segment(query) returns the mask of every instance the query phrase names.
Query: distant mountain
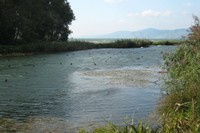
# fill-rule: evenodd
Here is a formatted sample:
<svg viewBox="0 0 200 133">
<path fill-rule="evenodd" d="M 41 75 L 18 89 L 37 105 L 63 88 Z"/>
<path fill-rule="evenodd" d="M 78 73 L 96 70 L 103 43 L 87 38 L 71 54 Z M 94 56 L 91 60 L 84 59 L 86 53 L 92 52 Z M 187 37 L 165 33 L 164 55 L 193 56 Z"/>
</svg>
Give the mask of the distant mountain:
<svg viewBox="0 0 200 133">
<path fill-rule="evenodd" d="M 114 38 L 112 39 L 128 38 L 145 39 L 182 39 L 183 36 L 187 36 L 189 32 L 188 33 L 188 29 L 183 29 L 167 30 L 162 30 L 151 28 L 146 29 L 137 31 L 120 31 L 108 34 L 96 36 L 91 37 L 94 38 Z"/>
</svg>

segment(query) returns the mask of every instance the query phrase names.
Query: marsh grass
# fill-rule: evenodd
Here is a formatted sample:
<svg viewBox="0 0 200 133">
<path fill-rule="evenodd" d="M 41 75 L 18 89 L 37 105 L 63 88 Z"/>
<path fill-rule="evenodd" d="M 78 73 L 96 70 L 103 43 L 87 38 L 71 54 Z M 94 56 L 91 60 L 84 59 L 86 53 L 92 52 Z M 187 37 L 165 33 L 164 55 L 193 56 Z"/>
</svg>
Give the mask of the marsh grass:
<svg viewBox="0 0 200 133">
<path fill-rule="evenodd" d="M 148 40 L 142 39 L 144 40 L 134 39 L 123 39 L 121 40 L 117 40 L 113 42 L 105 43 L 94 43 L 86 41 L 74 40 L 66 42 L 42 42 L 26 44 L 6 45 L 0 45 L 0 55 L 19 55 L 28 54 L 47 53 L 57 52 L 74 51 L 91 49 L 110 48 L 133 48 L 148 47 L 152 45 L 176 45 L 180 43 L 180 41 L 175 41 L 177 42 L 171 41 L 154 41 Z"/>
<path fill-rule="evenodd" d="M 162 128 L 161 132 L 166 133 L 199 133 L 200 131 L 200 121 L 198 113 L 196 112 L 198 109 L 196 105 L 197 103 L 197 101 L 194 101 L 190 102 L 186 102 L 181 104 L 177 103 L 174 106 L 174 108 L 168 110 L 167 112 L 163 113 L 163 121 Z"/>
<path fill-rule="evenodd" d="M 176 133 L 200 133 L 200 38 L 200 22 L 198 17 L 194 17 L 195 23 L 190 29 L 192 33 L 188 36 L 189 40 L 184 43 L 179 47 L 175 53 L 165 56 L 165 67 L 168 72 L 168 79 L 166 82 L 166 86 L 165 92 L 168 94 L 164 98 L 161 104 L 162 105 L 159 109 L 160 113 L 163 114 L 163 119 L 162 132 L 171 133 L 171 132 Z"/>
<path fill-rule="evenodd" d="M 200 132 L 200 42 L 196 41 L 189 41 L 181 45 L 174 54 L 171 54 L 165 57 L 165 65 L 168 72 L 168 79 L 166 82 L 166 87 L 165 91 L 167 94 L 163 100 L 162 105 L 159 110 L 163 115 L 163 131 L 168 133 L 173 132 L 178 133 L 176 132 L 187 133 L 193 133 Z"/>
<path fill-rule="evenodd" d="M 87 131 L 83 129 L 81 129 L 80 128 L 79 133 L 157 133 L 159 132 L 159 128 L 152 128 L 145 124 L 141 122 L 142 123 L 136 124 L 132 124 L 124 123 L 126 124 L 122 126 L 118 126 L 112 123 L 108 123 L 107 125 L 97 128 L 96 128 L 92 131 Z"/>
<path fill-rule="evenodd" d="M 159 40 L 157 41 L 153 41 L 153 45 L 163 45 L 167 46 L 174 45 L 179 45 L 185 42 L 187 40 Z"/>
</svg>

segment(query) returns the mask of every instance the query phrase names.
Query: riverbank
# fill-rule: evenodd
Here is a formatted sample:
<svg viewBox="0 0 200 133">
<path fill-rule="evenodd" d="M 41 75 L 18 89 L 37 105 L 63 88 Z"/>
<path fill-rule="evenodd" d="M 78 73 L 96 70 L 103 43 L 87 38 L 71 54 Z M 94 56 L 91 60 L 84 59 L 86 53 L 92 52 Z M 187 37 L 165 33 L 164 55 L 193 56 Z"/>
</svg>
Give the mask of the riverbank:
<svg viewBox="0 0 200 133">
<path fill-rule="evenodd" d="M 129 39 L 126 39 L 122 40 L 118 40 L 111 42 L 98 42 L 100 43 L 86 41 L 82 40 L 73 40 L 66 42 L 48 42 L 32 43 L 28 44 L 12 45 L 0 45 L 0 56 L 21 56 L 37 54 L 50 53 L 62 52 L 73 51 L 86 50 L 91 49 L 110 48 L 133 48 L 148 47 L 154 45 L 177 45 L 182 43 L 184 41 L 178 40 L 169 40 L 155 41 L 147 40 Z"/>
</svg>

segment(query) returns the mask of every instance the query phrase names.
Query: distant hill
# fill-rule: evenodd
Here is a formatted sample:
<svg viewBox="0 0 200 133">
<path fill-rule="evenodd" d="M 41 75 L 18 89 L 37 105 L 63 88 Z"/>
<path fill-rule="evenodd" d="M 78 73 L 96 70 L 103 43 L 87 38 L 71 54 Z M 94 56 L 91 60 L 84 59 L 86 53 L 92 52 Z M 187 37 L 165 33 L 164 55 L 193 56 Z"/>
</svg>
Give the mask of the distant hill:
<svg viewBox="0 0 200 133">
<path fill-rule="evenodd" d="M 162 30 L 151 28 L 146 29 L 137 31 L 120 31 L 108 34 L 96 36 L 90 37 L 93 38 L 111 38 L 115 39 L 116 37 L 116 39 L 121 38 L 129 38 L 146 39 L 182 39 L 183 36 L 187 36 L 189 32 L 188 33 L 188 29 L 183 29 L 167 30 Z"/>
</svg>

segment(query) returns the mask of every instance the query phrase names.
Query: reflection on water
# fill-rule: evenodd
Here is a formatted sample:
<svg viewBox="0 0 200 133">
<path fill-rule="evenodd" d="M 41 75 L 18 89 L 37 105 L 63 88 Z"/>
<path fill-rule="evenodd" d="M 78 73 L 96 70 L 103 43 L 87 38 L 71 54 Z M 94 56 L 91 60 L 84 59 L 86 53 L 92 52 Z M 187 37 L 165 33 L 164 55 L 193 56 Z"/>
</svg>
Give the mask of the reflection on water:
<svg viewBox="0 0 200 133">
<path fill-rule="evenodd" d="M 60 129 L 57 132 L 75 131 L 78 127 L 91 126 L 95 125 L 95 123 L 102 124 L 108 120 L 120 123 L 122 122 L 124 117 L 127 116 L 132 118 L 133 116 L 136 121 L 146 117 L 155 109 L 155 106 L 161 96 L 160 91 L 161 83 L 160 66 L 163 64 L 162 53 L 176 50 L 174 46 L 155 46 L 150 48 L 128 49 L 105 49 L 91 50 L 44 55 L 40 55 L 21 57 L 14 57 L 0 58 L 0 121 L 5 120 L 11 123 L 15 123 L 15 128 L 20 127 L 20 125 L 27 124 L 27 126 L 33 128 L 26 128 L 31 132 L 41 132 L 56 129 Z M 43 126 L 34 126 L 39 124 Z"/>
</svg>

